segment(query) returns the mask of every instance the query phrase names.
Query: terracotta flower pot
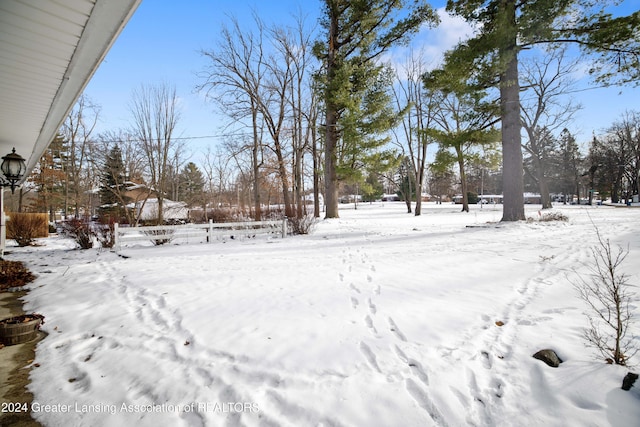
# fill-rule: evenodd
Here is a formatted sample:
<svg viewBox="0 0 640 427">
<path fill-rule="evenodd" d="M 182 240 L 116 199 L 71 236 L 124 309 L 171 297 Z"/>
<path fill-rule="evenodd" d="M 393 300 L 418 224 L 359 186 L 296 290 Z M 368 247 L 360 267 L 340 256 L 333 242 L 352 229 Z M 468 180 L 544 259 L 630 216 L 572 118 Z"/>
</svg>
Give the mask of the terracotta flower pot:
<svg viewBox="0 0 640 427">
<path fill-rule="evenodd" d="M 17 316 L 0 320 L 0 342 L 5 345 L 14 345 L 24 343 L 35 339 L 40 326 L 43 322 L 43 316 L 34 314 L 30 315 L 25 315 Z"/>
</svg>

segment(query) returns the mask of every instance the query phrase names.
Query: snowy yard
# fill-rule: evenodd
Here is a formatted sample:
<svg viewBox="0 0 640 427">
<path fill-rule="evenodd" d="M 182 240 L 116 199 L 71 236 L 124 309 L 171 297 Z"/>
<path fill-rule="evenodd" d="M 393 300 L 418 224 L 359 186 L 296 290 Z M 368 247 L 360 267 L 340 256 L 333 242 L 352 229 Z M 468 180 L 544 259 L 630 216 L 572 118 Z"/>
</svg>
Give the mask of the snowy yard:
<svg viewBox="0 0 640 427">
<path fill-rule="evenodd" d="M 640 209 L 576 206 L 555 208 L 568 216 L 569 222 L 500 224 L 500 206 L 472 206 L 472 213 L 458 213 L 459 206 L 428 204 L 421 218 L 406 214 L 402 202 L 344 207 L 340 219 L 320 221 L 311 235 L 283 239 L 262 237 L 217 243 L 126 248 L 118 254 L 103 250 L 71 250 L 73 242 L 59 238 L 42 239 L 43 247 L 10 249 L 8 259 L 23 260 L 38 277 L 26 299 L 26 309 L 46 315 L 44 330 L 50 335 L 38 344 L 30 388 L 34 395 L 33 416 L 46 426 L 530 426 L 632 426 L 640 423 L 640 383 L 627 393 L 619 388 L 628 369 L 605 364 L 580 336 L 587 323 L 584 304 L 572 286 L 577 271 L 586 276 L 596 238 L 592 220 L 605 238 L 631 249 L 624 267 L 632 283 L 640 285 Z M 554 349 L 565 362 L 555 369 L 530 357 L 542 348 Z M 640 335 L 640 304 L 636 304 L 633 334 Z M 537 206 L 530 206 L 526 214 L 537 218 Z M 640 354 L 631 363 L 640 364 Z"/>
</svg>

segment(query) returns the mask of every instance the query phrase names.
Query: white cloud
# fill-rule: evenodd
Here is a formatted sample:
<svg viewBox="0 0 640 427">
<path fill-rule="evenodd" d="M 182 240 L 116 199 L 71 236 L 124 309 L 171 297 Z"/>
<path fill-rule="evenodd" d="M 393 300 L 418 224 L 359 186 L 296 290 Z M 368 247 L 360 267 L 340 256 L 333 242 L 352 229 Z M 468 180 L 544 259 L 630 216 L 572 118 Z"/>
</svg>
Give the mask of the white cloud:
<svg viewBox="0 0 640 427">
<path fill-rule="evenodd" d="M 383 61 L 390 63 L 398 70 L 402 70 L 407 62 L 407 60 L 414 52 L 419 54 L 423 57 L 428 68 L 435 68 L 442 62 L 443 56 L 446 51 L 451 49 L 461 42 L 472 36 L 474 32 L 474 28 L 463 19 L 455 16 L 449 15 L 444 8 L 438 8 L 437 12 L 441 22 L 437 28 L 430 28 L 425 24 L 408 46 L 399 47 L 389 52 L 383 59 Z"/>
</svg>

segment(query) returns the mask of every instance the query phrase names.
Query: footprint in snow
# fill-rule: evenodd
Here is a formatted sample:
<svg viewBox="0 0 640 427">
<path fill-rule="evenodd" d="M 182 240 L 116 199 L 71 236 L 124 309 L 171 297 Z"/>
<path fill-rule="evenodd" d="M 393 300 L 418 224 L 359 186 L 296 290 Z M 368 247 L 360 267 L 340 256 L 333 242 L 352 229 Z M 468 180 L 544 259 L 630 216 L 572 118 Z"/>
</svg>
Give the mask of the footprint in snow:
<svg viewBox="0 0 640 427">
<path fill-rule="evenodd" d="M 377 311 L 377 309 L 376 305 L 372 302 L 371 298 L 368 298 L 368 304 L 370 313 L 375 315 Z"/>
<path fill-rule="evenodd" d="M 428 413 L 430 417 L 440 425 L 446 425 L 446 424 L 442 416 L 437 409 L 435 404 L 431 400 L 425 391 L 418 386 L 412 379 L 409 378 L 405 380 L 405 387 L 407 391 L 418 404 L 421 407 Z"/>
<path fill-rule="evenodd" d="M 389 328 L 391 332 L 393 332 L 396 337 L 402 341 L 406 342 L 407 340 L 405 336 L 399 329 L 391 317 L 388 318 Z"/>
<path fill-rule="evenodd" d="M 369 315 L 368 314 L 365 318 L 365 323 L 368 328 L 373 332 L 371 333 L 377 334 L 377 331 L 374 325 L 373 326 L 373 321 Z"/>
<path fill-rule="evenodd" d="M 361 341 L 360 344 L 360 349 L 364 356 L 366 360 L 372 368 L 379 372 L 381 372 L 381 371 L 377 363 L 376 356 L 367 344 Z"/>
</svg>

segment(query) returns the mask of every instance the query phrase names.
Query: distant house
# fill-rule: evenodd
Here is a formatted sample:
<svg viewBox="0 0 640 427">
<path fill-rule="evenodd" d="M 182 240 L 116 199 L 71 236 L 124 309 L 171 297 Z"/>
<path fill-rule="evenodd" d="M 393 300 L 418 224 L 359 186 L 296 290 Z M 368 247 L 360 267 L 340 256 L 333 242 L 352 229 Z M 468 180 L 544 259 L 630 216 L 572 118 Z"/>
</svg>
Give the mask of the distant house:
<svg viewBox="0 0 640 427">
<path fill-rule="evenodd" d="M 384 194 L 381 200 L 384 201 L 401 201 L 401 198 L 396 194 Z"/>
<path fill-rule="evenodd" d="M 503 200 L 503 195 L 493 194 L 486 194 L 482 195 L 478 195 L 478 203 L 483 204 L 502 204 Z M 458 203 L 462 203 L 461 198 L 462 200 L 462 196 L 460 196 L 460 202 Z"/>
<path fill-rule="evenodd" d="M 144 184 L 140 184 L 130 181 L 126 181 L 123 186 L 125 190 L 123 194 L 125 198 L 135 203 L 142 200 L 156 196 L 157 197 L 156 191 L 148 187 Z"/>
<path fill-rule="evenodd" d="M 540 194 L 530 193 L 524 193 L 524 203 L 527 204 L 540 204 L 542 203 L 542 199 Z"/>
<path fill-rule="evenodd" d="M 477 198 L 479 204 L 503 204 L 503 195 L 499 194 L 485 194 L 483 195 L 478 195 Z M 539 194 L 531 193 L 523 193 L 524 203 L 527 204 L 541 204 L 541 197 Z M 454 195 L 454 203 L 458 204 L 462 204 L 462 195 Z"/>
<path fill-rule="evenodd" d="M 187 204 L 183 202 L 177 202 L 167 199 L 163 199 L 163 219 L 170 222 L 181 221 L 187 221 L 189 218 L 189 210 Z M 141 201 L 128 205 L 127 207 L 136 211 L 136 216 L 142 221 L 152 221 L 157 219 L 159 215 L 158 200 L 157 198 L 150 198 L 145 201 Z"/>
</svg>

